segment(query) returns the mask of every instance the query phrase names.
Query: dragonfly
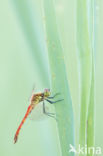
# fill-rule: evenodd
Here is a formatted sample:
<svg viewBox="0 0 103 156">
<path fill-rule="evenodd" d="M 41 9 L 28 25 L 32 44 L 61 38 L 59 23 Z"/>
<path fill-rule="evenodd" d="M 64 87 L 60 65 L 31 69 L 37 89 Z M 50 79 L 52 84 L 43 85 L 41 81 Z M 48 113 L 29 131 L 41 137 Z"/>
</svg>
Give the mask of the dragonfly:
<svg viewBox="0 0 103 156">
<path fill-rule="evenodd" d="M 43 114 L 47 115 L 47 116 L 55 118 L 55 113 L 53 113 L 47 112 L 46 108 L 45 101 L 50 102 L 48 103 L 52 104 L 62 101 L 63 99 L 58 100 L 56 101 L 52 101 L 52 99 L 53 99 L 59 94 L 61 93 L 57 93 L 53 96 L 49 96 L 51 95 L 50 89 L 44 89 L 44 92 L 36 93 L 35 94 L 33 93 L 30 99 L 30 103 L 24 116 L 15 134 L 14 139 L 14 143 L 15 143 L 17 142 L 20 130 L 21 129 L 23 125 L 26 120 L 26 119 L 36 107 L 38 105 L 39 105 L 40 102 L 44 102 L 42 104 L 42 108 Z"/>
</svg>

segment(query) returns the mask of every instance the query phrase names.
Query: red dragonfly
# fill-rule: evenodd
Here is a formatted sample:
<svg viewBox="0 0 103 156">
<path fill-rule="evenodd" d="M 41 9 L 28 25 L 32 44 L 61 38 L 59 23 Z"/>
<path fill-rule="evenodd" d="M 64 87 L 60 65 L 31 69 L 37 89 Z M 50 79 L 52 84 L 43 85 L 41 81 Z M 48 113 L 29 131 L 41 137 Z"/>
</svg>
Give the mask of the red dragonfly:
<svg viewBox="0 0 103 156">
<path fill-rule="evenodd" d="M 46 111 L 45 102 L 44 103 L 45 100 L 51 104 L 59 102 L 63 100 L 63 99 L 55 101 L 52 101 L 48 99 L 52 99 L 60 93 L 55 94 L 54 96 L 50 97 L 51 94 L 50 89 L 45 89 L 44 92 L 40 93 L 32 94 L 30 101 L 30 105 L 28 107 L 24 117 L 21 122 L 15 134 L 14 139 L 14 143 L 16 143 L 18 139 L 18 137 L 20 130 L 26 119 L 29 115 L 40 102 L 43 102 L 42 107 L 43 113 L 48 116 L 55 118 L 55 114 L 54 113 L 50 113 Z"/>
</svg>

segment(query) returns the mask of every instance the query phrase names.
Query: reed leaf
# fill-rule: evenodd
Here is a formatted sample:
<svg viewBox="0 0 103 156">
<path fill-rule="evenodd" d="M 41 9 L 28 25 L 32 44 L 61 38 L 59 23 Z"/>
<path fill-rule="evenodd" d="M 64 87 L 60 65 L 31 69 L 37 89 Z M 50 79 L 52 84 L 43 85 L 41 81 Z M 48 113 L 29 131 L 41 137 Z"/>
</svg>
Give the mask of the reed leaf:
<svg viewBox="0 0 103 156">
<path fill-rule="evenodd" d="M 90 94 L 89 105 L 88 110 L 87 125 L 87 148 L 89 149 L 90 147 L 94 147 L 94 143 L 95 139 L 94 134 L 95 136 L 94 129 L 94 125 L 95 117 L 94 119 L 95 115 L 94 117 L 95 113 L 95 51 L 96 53 L 95 48 L 96 50 L 95 41 L 95 0 L 91 0 L 91 2 L 90 0 L 88 4 L 89 10 L 89 14 L 88 14 L 90 18 L 89 19 L 90 36 L 91 40 L 92 52 L 92 69 L 91 73 L 92 73 L 91 85 Z M 87 155 L 88 156 L 92 156 L 94 155 L 92 150 L 88 152 Z"/>
<path fill-rule="evenodd" d="M 87 125 L 87 120 L 88 110 L 89 100 L 91 84 L 92 62 L 92 51 L 90 39 L 89 33 L 88 22 L 88 13 L 87 4 L 87 0 L 81 1 L 83 0 L 79 0 L 77 3 L 77 39 L 78 55 L 80 75 L 79 74 L 80 82 L 80 123 L 79 140 L 79 144 L 84 147 L 85 147 L 87 140 L 86 141 Z"/>
<path fill-rule="evenodd" d="M 49 0 L 47 1 L 43 0 L 44 21 L 45 25 L 46 39 L 47 42 L 46 42 L 48 49 L 48 53 L 50 65 L 51 77 L 51 84 L 52 92 L 54 93 L 58 93 L 58 92 L 62 95 L 59 97 L 58 95 L 58 98 L 63 98 L 64 100 L 58 103 L 54 104 L 57 117 L 57 124 L 59 135 L 61 148 L 62 154 L 64 156 L 74 156 L 74 153 L 69 153 L 69 146 L 70 144 L 74 145 L 74 126 L 73 111 L 71 98 L 69 88 L 68 81 L 67 79 L 65 66 L 63 54 L 63 48 L 62 48 L 58 32 L 58 30 L 56 22 L 56 17 L 55 10 L 54 6 L 53 1 Z"/>
</svg>

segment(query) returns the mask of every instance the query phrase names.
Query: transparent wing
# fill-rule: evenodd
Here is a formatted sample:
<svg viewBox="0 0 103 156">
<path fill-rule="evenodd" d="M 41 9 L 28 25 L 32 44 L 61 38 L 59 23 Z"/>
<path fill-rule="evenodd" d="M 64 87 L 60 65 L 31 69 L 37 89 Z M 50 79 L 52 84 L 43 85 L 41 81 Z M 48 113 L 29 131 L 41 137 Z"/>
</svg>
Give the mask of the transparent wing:
<svg viewBox="0 0 103 156">
<path fill-rule="evenodd" d="M 30 114 L 29 116 L 29 120 L 30 119 L 34 121 L 41 121 L 45 119 L 48 119 L 49 117 L 43 113 L 43 103 L 42 102 L 38 104 L 37 104 Z M 49 108 L 47 105 L 48 104 L 45 104 L 45 108 L 48 113 L 50 109 Z"/>
</svg>

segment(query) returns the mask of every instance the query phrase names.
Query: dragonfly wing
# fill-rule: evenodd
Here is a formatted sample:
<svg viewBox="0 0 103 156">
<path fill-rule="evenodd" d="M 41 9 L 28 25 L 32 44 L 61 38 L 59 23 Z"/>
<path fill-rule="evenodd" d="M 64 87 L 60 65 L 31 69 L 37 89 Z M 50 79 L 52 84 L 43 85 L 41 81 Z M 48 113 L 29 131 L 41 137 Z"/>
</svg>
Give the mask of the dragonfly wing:
<svg viewBox="0 0 103 156">
<path fill-rule="evenodd" d="M 34 121 L 41 121 L 45 119 L 48 119 L 48 116 L 43 113 L 43 103 L 42 102 L 38 104 L 37 104 L 32 111 L 29 116 L 30 119 Z M 45 108 L 47 112 L 49 112 L 49 108 L 46 104 L 45 107 Z"/>
</svg>

